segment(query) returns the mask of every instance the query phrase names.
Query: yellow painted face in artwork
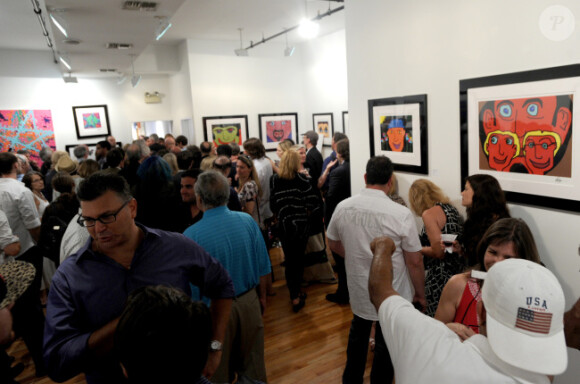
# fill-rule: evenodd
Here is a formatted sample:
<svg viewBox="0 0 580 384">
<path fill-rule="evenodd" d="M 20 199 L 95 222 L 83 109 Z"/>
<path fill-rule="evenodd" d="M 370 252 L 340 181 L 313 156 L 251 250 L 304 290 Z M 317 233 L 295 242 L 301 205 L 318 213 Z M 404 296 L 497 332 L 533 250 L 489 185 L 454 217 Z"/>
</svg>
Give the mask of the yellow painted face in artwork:
<svg viewBox="0 0 580 384">
<path fill-rule="evenodd" d="M 329 130 L 328 122 L 318 122 L 318 133 L 323 136 L 325 137 L 329 137 L 329 135 L 328 128 Z"/>
<path fill-rule="evenodd" d="M 235 125 L 229 125 L 225 126 L 221 125 L 217 125 L 212 128 L 213 133 L 214 137 L 214 141 L 218 146 L 222 144 L 228 144 L 233 142 L 240 144 L 238 135 L 239 131 L 239 127 Z"/>
</svg>

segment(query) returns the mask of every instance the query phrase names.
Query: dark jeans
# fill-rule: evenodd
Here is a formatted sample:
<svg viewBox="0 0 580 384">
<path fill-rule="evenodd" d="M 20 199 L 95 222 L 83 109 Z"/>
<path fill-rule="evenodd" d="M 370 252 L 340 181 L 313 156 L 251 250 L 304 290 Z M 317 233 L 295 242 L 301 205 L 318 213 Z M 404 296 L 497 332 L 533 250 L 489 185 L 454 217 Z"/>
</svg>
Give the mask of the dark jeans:
<svg viewBox="0 0 580 384">
<path fill-rule="evenodd" d="M 366 364 L 370 333 L 373 321 L 363 319 L 353 314 L 353 319 L 351 325 L 347 349 L 347 360 L 345 369 L 343 375 L 343 384 L 362 384 Z M 374 356 L 371 373 L 371 384 L 391 384 L 394 377 L 394 371 L 389 353 L 378 321 L 376 323 Z"/>
<path fill-rule="evenodd" d="M 337 289 L 336 294 L 342 298 L 348 301 L 349 299 L 349 295 L 347 283 L 347 277 L 345 267 L 345 259 L 341 256 L 332 251 L 332 255 L 335 261 L 335 270 L 337 274 L 338 281 L 338 285 Z"/>
<path fill-rule="evenodd" d="M 290 294 L 290 299 L 292 300 L 298 298 L 301 290 L 301 284 L 304 272 L 304 255 L 308 238 L 282 238 L 281 241 L 285 259 L 285 276 Z"/>
</svg>

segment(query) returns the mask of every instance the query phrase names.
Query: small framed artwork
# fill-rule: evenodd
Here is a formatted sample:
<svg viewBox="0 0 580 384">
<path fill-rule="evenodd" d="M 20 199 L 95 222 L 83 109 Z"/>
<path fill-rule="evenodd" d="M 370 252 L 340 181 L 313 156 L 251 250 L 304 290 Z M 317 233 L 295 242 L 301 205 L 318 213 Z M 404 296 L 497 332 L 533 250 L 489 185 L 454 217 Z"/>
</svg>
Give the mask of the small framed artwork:
<svg viewBox="0 0 580 384">
<path fill-rule="evenodd" d="M 97 143 L 82 143 L 86 145 L 87 145 L 89 153 L 88 159 L 96 160 L 95 151 L 96 153 L 96 147 Z M 74 154 L 74 149 L 81 144 L 79 143 L 75 144 L 71 144 L 65 146 L 66 150 L 72 160 L 77 160 L 76 156 Z"/>
<path fill-rule="evenodd" d="M 349 116 L 348 111 L 343 111 L 342 114 L 342 130 L 341 132 L 346 134 L 348 132 L 349 120 Z"/>
<path fill-rule="evenodd" d="M 204 137 L 205 141 L 213 141 L 216 147 L 223 144 L 235 143 L 241 146 L 248 137 L 248 120 L 247 115 L 237 115 L 235 116 L 227 116 L 205 117 L 203 119 L 204 131 Z"/>
<path fill-rule="evenodd" d="M 580 120 L 576 113 L 580 108 L 580 64 L 498 75 L 464 80 L 460 80 L 461 146 L 461 186 L 468 175 L 482 173 L 491 175 L 497 179 L 505 193 L 507 200 L 512 202 L 580 212 L 580 152 L 572 149 L 580 147 Z"/>
<path fill-rule="evenodd" d="M 384 155 L 392 160 L 395 170 L 423 174 L 428 174 L 427 112 L 427 94 L 418 95 L 368 100 L 370 150 L 371 156 Z"/>
<path fill-rule="evenodd" d="M 331 113 L 320 113 L 316 114 L 313 114 L 313 130 L 319 134 L 319 140 L 321 140 L 324 146 L 330 147 L 332 138 L 334 133 L 333 114 Z"/>
<path fill-rule="evenodd" d="M 298 133 L 298 126 L 297 113 L 277 113 L 275 114 L 259 114 L 260 138 L 267 150 L 276 150 L 278 143 L 286 139 L 290 139 L 297 143 L 299 142 Z"/>
<path fill-rule="evenodd" d="M 107 106 L 105 105 L 96 105 L 92 106 L 81 106 L 73 107 L 73 112 L 75 123 L 77 138 L 82 139 L 100 137 L 105 137 L 111 134 Z"/>
</svg>

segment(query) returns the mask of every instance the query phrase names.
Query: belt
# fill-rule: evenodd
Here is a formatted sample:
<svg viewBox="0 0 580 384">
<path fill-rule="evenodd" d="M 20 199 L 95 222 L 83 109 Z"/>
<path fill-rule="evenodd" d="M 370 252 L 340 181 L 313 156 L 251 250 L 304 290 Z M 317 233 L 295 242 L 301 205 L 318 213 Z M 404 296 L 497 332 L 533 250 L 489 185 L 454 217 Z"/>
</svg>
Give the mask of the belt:
<svg viewBox="0 0 580 384">
<path fill-rule="evenodd" d="M 244 292 L 236 296 L 235 299 L 237 299 L 241 297 L 254 290 L 256 288 L 254 287 L 252 288 L 251 288 Z"/>
</svg>

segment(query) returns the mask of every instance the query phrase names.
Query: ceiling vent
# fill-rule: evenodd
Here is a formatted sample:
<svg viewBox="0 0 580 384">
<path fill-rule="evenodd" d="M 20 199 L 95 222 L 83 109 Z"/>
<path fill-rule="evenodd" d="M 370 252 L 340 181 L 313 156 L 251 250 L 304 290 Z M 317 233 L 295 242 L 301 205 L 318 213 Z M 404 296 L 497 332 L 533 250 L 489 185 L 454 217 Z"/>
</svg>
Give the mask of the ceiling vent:
<svg viewBox="0 0 580 384">
<path fill-rule="evenodd" d="M 109 49 L 124 50 L 133 48 L 133 44 L 125 43 L 108 43 L 105 45 L 107 49 Z"/>
<path fill-rule="evenodd" d="M 75 39 L 64 39 L 66 40 L 62 40 L 63 44 L 70 45 L 79 45 L 80 43 L 80 41 Z"/>
<path fill-rule="evenodd" d="M 158 4 L 159 3 L 154 2 L 132 1 L 124 1 L 122 9 L 126 10 L 135 11 L 147 11 L 152 12 L 157 10 Z"/>
<path fill-rule="evenodd" d="M 101 68 L 99 71 L 104 73 L 113 72 L 117 72 L 116 69 L 105 68 Z"/>
</svg>

